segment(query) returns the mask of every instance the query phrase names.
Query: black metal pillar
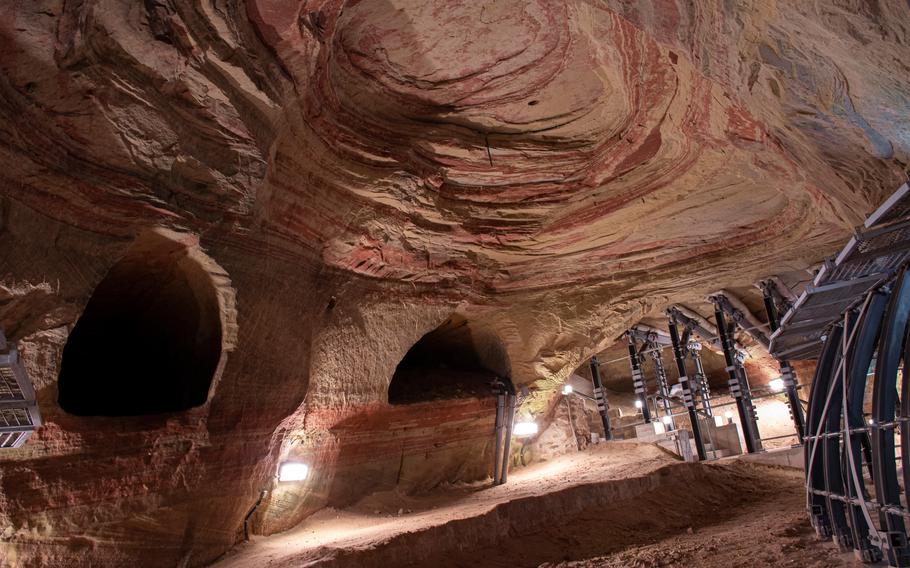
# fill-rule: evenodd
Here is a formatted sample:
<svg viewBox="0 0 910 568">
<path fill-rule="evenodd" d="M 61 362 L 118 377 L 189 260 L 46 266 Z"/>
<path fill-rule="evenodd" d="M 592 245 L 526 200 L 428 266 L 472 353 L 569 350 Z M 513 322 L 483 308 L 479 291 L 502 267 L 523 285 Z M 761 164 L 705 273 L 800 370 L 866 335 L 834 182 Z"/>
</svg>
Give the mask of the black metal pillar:
<svg viewBox="0 0 910 568">
<path fill-rule="evenodd" d="M 675 319 L 670 315 L 668 321 L 668 326 L 679 378 L 678 382 L 682 390 L 683 401 L 688 413 L 699 460 L 703 461 L 707 459 L 707 456 L 702 438 L 700 425 L 685 364 L 685 356 L 680 341 L 677 325 Z"/>
<path fill-rule="evenodd" d="M 652 420 L 648 400 L 647 385 L 641 369 L 641 361 L 633 334 L 627 334 L 628 340 L 628 347 L 634 388 L 637 398 L 641 405 L 642 416 L 645 423 L 650 423 Z"/>
<path fill-rule="evenodd" d="M 675 430 L 675 423 L 673 419 L 670 401 L 668 381 L 665 369 L 662 362 L 661 347 L 655 343 L 651 343 L 649 346 L 654 364 L 655 370 L 658 394 L 660 398 L 664 413 L 664 417 L 662 421 L 667 431 Z"/>
<path fill-rule="evenodd" d="M 598 410 L 601 416 L 604 429 L 605 440 L 613 440 L 608 410 L 609 410 L 607 396 L 600 377 L 599 370 L 599 364 L 596 356 L 591 358 L 590 367 L 594 388 L 594 393 L 597 404 Z"/>
<path fill-rule="evenodd" d="M 735 401 L 743 430 L 743 435 L 748 453 L 753 453 L 757 451 L 757 429 L 754 419 L 754 410 L 752 406 L 751 399 L 748 395 L 748 386 L 741 383 L 745 376 L 740 374 L 740 367 L 733 352 L 733 344 L 727 324 L 725 316 L 719 303 L 715 301 L 715 317 L 719 339 L 723 350 L 729 379 L 728 383 L 731 395 Z"/>
<path fill-rule="evenodd" d="M 798 436 L 798 440 L 802 443 L 806 434 L 806 425 L 804 412 L 798 394 L 796 377 L 795 373 L 787 360 L 780 360 L 779 364 L 792 419 Z M 764 281 L 762 285 L 764 303 L 768 319 L 770 330 L 772 334 L 777 330 L 780 324 L 780 318 L 773 296 L 773 281 Z"/>
<path fill-rule="evenodd" d="M 688 347 L 688 351 L 696 367 L 695 381 L 699 395 L 701 405 L 703 410 L 708 417 L 713 416 L 713 411 L 710 400 L 711 399 L 710 386 L 700 356 L 701 344 L 695 341 L 690 341 Z"/>
</svg>

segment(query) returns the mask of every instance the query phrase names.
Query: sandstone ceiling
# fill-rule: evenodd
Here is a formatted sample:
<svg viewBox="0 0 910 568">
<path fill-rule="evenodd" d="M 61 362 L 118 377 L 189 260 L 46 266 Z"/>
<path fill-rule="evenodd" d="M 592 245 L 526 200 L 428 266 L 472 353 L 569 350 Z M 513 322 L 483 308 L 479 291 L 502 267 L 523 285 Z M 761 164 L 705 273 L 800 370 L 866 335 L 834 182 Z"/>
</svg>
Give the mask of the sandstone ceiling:
<svg viewBox="0 0 910 568">
<path fill-rule="evenodd" d="M 720 288 L 748 289 L 760 277 L 809 268 L 836 250 L 867 212 L 905 180 L 910 142 L 910 5 L 903 0 L 761 1 L 453 1 L 221 0 L 177 1 L 52 0 L 0 4 L 0 325 L 22 346 L 47 424 L 0 478 L 2 489 L 29 486 L 35 496 L 0 499 L 0 525 L 25 540 L 77 533 L 137 543 L 181 527 L 171 560 L 197 564 L 214 558 L 235 541 L 234 531 L 281 456 L 310 447 L 324 464 L 371 464 L 366 437 L 345 445 L 330 429 L 384 428 L 376 415 L 397 364 L 413 344 L 456 312 L 505 345 L 515 383 L 552 388 L 589 355 L 608 346 L 631 322 L 658 314 L 671 301 L 703 306 L 704 295 Z M 219 297 L 230 297 L 230 355 L 221 358 L 207 405 L 176 417 L 102 422 L 119 437 L 114 445 L 92 420 L 69 416 L 57 406 L 57 379 L 63 345 L 94 289 L 136 237 L 155 227 L 187 234 L 212 262 Z M 289 495 L 270 503 L 266 531 L 286 527 L 315 507 L 349 498 L 355 491 L 332 480 L 366 476 L 320 475 L 314 503 L 301 505 Z M 142 465 L 126 490 L 110 463 Z M 90 506 L 118 486 L 119 501 Z"/>
<path fill-rule="evenodd" d="M 901 177 L 908 145 L 905 3 L 836 2 L 826 7 L 789 3 L 577 2 L 263 2 L 175 5 L 108 2 L 7 4 L 3 48 L 4 192 L 67 223 L 111 234 L 129 233 L 145 222 L 173 222 L 208 231 L 251 231 L 258 239 L 275 236 L 278 247 L 341 270 L 388 280 L 463 286 L 484 292 L 550 289 L 581 283 L 620 281 L 632 271 L 674 272 L 679 264 L 780 259 L 824 251 Z"/>
</svg>

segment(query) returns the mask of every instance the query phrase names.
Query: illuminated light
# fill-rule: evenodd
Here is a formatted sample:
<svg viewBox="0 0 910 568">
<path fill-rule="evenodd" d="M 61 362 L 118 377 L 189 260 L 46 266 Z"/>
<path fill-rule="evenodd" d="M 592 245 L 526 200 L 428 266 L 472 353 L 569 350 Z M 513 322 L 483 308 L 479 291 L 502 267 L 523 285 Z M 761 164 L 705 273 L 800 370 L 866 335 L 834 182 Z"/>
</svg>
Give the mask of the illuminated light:
<svg viewBox="0 0 910 568">
<path fill-rule="evenodd" d="M 562 394 L 564 395 L 568 395 L 572 394 L 574 390 L 572 386 L 568 384 L 567 384 L 563 386 L 562 390 Z"/>
<path fill-rule="evenodd" d="M 784 390 L 784 381 L 781 377 L 770 381 L 768 385 L 771 390 L 775 392 L 779 392 Z"/>
<path fill-rule="evenodd" d="M 868 421 L 869 426 L 874 425 L 874 421 L 871 417 Z"/>
<path fill-rule="evenodd" d="M 643 404 L 641 400 L 635 400 L 635 406 L 637 409 L 641 409 L 643 406 Z"/>
<path fill-rule="evenodd" d="M 672 417 L 670 416 L 663 416 L 661 420 L 666 425 L 670 425 L 672 422 Z"/>
<path fill-rule="evenodd" d="M 307 478 L 309 469 L 309 466 L 305 464 L 297 462 L 286 462 L 280 465 L 278 477 L 279 481 L 301 481 Z"/>
<path fill-rule="evenodd" d="M 526 437 L 531 436 L 539 432 L 539 428 L 536 422 L 519 422 L 514 425 L 512 433 L 516 437 Z"/>
</svg>

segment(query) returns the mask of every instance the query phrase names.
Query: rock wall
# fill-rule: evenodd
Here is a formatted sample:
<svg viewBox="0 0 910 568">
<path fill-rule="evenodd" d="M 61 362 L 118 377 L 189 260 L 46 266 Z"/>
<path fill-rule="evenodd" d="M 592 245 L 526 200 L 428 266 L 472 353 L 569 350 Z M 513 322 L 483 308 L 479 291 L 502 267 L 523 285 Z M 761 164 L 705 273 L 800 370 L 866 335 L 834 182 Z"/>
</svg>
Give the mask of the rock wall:
<svg viewBox="0 0 910 568">
<path fill-rule="evenodd" d="M 408 348 L 455 313 L 495 335 L 505 347 L 514 383 L 533 387 L 524 411 L 542 417 L 551 407 L 555 387 L 584 359 L 607 346 L 627 326 L 673 302 L 694 302 L 720 287 L 743 287 L 776 272 L 806 268 L 837 249 L 855 224 L 906 177 L 910 83 L 906 2 L 563 2 L 274 1 L 270 0 L 133 3 L 114 0 L 7 2 L 0 7 L 0 323 L 19 346 L 36 387 L 45 425 L 24 448 L 0 455 L 0 557 L 5 565 L 200 566 L 222 554 L 240 538 L 244 517 L 286 457 L 305 457 L 316 473 L 299 498 L 272 495 L 256 514 L 255 530 L 280 530 L 317 507 L 352 498 L 401 468 L 400 440 L 409 443 L 408 455 L 440 466 L 414 464 L 410 488 L 478 474 L 489 409 L 475 400 L 404 412 L 384 406 L 389 380 Z M 185 236 L 220 269 L 217 286 L 235 301 L 231 337 L 206 404 L 177 414 L 109 418 L 68 416 L 56 403 L 63 345 L 98 284 L 141 233 L 162 227 Z M 459 438 L 451 448 L 435 450 L 439 435 Z M 396 439 L 389 423 L 416 424 Z"/>
</svg>

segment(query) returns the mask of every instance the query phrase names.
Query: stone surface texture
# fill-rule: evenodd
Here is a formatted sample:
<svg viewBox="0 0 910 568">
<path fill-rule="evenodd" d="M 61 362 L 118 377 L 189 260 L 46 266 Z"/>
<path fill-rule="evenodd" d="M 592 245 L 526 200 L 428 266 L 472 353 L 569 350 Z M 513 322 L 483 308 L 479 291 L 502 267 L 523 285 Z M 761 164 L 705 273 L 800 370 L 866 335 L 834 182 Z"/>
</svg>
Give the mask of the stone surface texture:
<svg viewBox="0 0 910 568">
<path fill-rule="evenodd" d="M 267 490 L 249 525 L 262 534 L 291 527 L 320 507 L 348 503 L 369 491 L 397 484 L 416 491 L 440 482 L 482 478 L 489 469 L 493 398 L 468 398 L 399 408 L 386 405 L 386 389 L 398 363 L 416 341 L 455 314 L 506 347 L 513 383 L 531 388 L 521 412 L 552 416 L 557 387 L 585 359 L 609 346 L 630 325 L 678 301 L 707 312 L 703 296 L 720 288 L 747 289 L 761 277 L 809 268 L 839 248 L 853 227 L 905 179 L 910 142 L 910 6 L 903 0 L 672 1 L 262 0 L 13 0 L 0 4 L 0 325 L 17 341 L 36 387 L 45 425 L 23 448 L 0 454 L 0 566 L 199 566 L 213 561 L 242 538 L 244 517 Z M 155 227 L 185 235 L 189 247 L 219 269 L 210 276 L 222 300 L 225 347 L 207 404 L 176 414 L 126 418 L 72 417 L 57 406 L 57 380 L 64 343 L 96 286 L 139 234 Z M 302 459 L 312 467 L 308 481 L 293 487 L 273 482 L 280 461 Z"/>
</svg>

